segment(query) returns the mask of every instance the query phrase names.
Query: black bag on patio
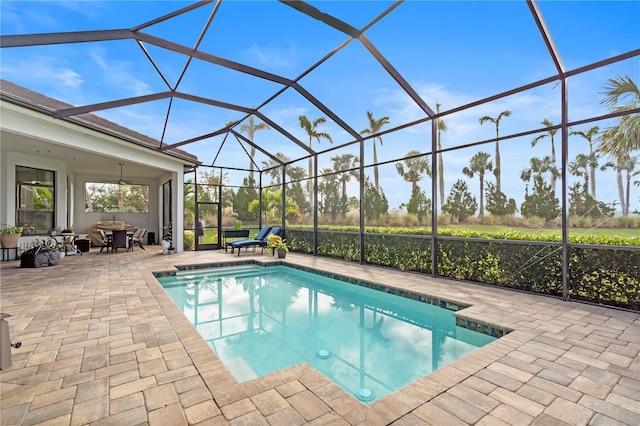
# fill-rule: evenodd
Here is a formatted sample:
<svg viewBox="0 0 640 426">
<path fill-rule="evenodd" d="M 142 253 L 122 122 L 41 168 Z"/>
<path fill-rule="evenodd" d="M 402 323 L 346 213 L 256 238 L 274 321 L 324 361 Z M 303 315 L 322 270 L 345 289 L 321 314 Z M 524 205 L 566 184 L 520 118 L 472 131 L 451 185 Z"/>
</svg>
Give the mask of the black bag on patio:
<svg viewBox="0 0 640 426">
<path fill-rule="evenodd" d="M 36 268 L 50 266 L 54 266 L 60 263 L 59 251 L 53 249 L 41 246 L 38 246 L 22 253 L 20 259 L 21 260 L 20 267 L 23 268 Z"/>
</svg>

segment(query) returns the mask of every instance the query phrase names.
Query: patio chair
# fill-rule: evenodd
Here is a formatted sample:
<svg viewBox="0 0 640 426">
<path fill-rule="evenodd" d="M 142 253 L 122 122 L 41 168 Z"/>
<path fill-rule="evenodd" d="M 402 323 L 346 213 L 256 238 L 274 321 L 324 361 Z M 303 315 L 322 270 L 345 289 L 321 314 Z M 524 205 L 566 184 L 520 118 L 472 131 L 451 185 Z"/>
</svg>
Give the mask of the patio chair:
<svg viewBox="0 0 640 426">
<path fill-rule="evenodd" d="M 119 248 L 127 248 L 127 230 L 113 230 L 111 242 L 111 246 L 112 250 L 117 252 Z"/>
<path fill-rule="evenodd" d="M 145 237 L 146 233 L 147 232 L 145 228 L 138 228 L 130 238 L 129 241 L 129 246 L 128 250 L 134 251 L 133 250 L 134 245 L 137 245 L 139 247 L 143 250 L 145 250 L 145 249 L 143 245 L 143 238 Z"/>
<path fill-rule="evenodd" d="M 240 254 L 241 248 L 247 248 L 252 247 L 254 252 L 255 252 L 256 247 L 261 247 L 262 253 L 268 242 L 268 236 L 272 233 L 278 235 L 281 231 L 281 227 L 274 227 L 264 226 L 259 232 L 254 239 L 241 240 L 237 240 L 226 243 L 231 247 L 232 254 L 236 248 L 238 251 L 238 257 Z"/>
<path fill-rule="evenodd" d="M 108 253 L 111 246 L 111 242 L 110 241 L 107 237 L 105 233 L 102 229 L 98 229 L 99 241 L 99 245 L 98 243 L 97 247 L 100 247 L 100 254 L 106 247 L 106 252 Z"/>
</svg>

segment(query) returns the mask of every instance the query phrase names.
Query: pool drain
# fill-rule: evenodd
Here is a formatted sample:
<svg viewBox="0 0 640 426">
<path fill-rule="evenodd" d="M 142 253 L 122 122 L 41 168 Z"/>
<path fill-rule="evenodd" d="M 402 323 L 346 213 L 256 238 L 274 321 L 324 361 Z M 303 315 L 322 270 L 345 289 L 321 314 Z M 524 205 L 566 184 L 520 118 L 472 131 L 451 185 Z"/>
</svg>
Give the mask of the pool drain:
<svg viewBox="0 0 640 426">
<path fill-rule="evenodd" d="M 358 390 L 357 394 L 357 398 L 363 401 L 369 401 L 373 399 L 374 399 L 374 394 L 372 390 L 368 388 L 364 387 Z"/>
<path fill-rule="evenodd" d="M 321 349 L 316 352 L 316 357 L 320 359 L 327 359 L 331 358 L 332 354 L 327 350 L 325 349 Z"/>
</svg>

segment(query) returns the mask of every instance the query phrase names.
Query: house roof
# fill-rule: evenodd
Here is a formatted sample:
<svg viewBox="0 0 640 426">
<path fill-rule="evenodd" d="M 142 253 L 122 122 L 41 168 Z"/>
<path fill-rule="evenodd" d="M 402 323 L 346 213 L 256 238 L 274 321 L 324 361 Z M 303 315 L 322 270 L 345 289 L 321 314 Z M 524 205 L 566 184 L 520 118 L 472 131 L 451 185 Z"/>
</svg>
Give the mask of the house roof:
<svg viewBox="0 0 640 426">
<path fill-rule="evenodd" d="M 0 78 L 0 99 L 53 117 L 56 111 L 73 107 L 72 105 L 36 92 Z M 116 123 L 90 113 L 85 113 L 68 117 L 62 119 L 70 122 L 135 144 L 150 149 L 157 150 L 161 142 Z M 199 164 L 198 157 L 180 149 L 171 149 L 164 152 L 168 155 L 197 164 Z"/>
</svg>

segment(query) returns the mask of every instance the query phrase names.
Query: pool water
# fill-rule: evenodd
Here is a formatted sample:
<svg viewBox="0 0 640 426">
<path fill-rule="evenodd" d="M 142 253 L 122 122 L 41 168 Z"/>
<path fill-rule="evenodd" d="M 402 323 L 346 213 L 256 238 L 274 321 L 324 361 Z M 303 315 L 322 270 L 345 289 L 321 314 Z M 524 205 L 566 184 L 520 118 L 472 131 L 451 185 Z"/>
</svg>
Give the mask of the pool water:
<svg viewBox="0 0 640 426">
<path fill-rule="evenodd" d="M 238 266 L 185 271 L 157 279 L 239 382 L 245 381 L 304 362 L 308 363 L 366 405 L 493 341 L 494 337 L 456 326 L 452 311 L 425 303 L 285 266 L 242 265 Z"/>
</svg>

